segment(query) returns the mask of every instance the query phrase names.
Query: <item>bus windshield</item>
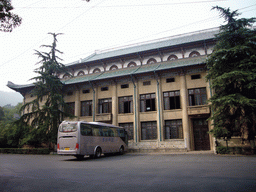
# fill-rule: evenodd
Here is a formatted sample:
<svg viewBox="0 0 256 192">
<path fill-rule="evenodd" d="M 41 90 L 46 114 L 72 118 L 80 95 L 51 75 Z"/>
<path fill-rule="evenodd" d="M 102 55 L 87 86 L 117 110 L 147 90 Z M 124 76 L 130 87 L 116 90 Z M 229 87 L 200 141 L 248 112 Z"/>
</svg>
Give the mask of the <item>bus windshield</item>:
<svg viewBox="0 0 256 192">
<path fill-rule="evenodd" d="M 66 124 L 61 124 L 59 128 L 59 131 L 62 132 L 76 132 L 77 130 L 77 123 L 70 123 Z"/>
</svg>

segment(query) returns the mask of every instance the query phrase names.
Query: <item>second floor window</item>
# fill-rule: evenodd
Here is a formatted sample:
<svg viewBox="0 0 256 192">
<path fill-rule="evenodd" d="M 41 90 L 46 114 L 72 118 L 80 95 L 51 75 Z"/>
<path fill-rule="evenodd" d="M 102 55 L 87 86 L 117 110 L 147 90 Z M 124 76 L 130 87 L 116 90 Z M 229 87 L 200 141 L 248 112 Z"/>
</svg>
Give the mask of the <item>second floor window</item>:
<svg viewBox="0 0 256 192">
<path fill-rule="evenodd" d="M 99 114 L 106 113 L 111 113 L 112 111 L 112 99 L 110 98 L 106 98 L 108 99 L 99 99 L 98 106 L 98 112 Z"/>
<path fill-rule="evenodd" d="M 188 90 L 189 98 L 189 105 L 192 106 L 199 105 L 203 105 L 207 104 L 206 88 L 198 88 L 194 89 L 190 89 Z"/>
<path fill-rule="evenodd" d="M 155 93 L 151 93 L 153 94 L 146 94 L 140 95 L 140 111 L 143 112 L 152 111 L 156 111 L 155 100 L 156 96 Z"/>
<path fill-rule="evenodd" d="M 166 110 L 179 109 L 181 108 L 180 103 L 180 91 L 172 91 L 168 92 L 164 92 L 163 94 L 164 100 L 164 109 Z"/>
<path fill-rule="evenodd" d="M 92 101 L 90 100 L 88 101 L 81 101 L 81 116 L 92 116 Z"/>
<path fill-rule="evenodd" d="M 126 97 L 119 97 L 118 101 L 119 109 L 119 113 L 132 113 L 133 111 L 133 98 L 132 96 L 128 96 Z"/>
</svg>

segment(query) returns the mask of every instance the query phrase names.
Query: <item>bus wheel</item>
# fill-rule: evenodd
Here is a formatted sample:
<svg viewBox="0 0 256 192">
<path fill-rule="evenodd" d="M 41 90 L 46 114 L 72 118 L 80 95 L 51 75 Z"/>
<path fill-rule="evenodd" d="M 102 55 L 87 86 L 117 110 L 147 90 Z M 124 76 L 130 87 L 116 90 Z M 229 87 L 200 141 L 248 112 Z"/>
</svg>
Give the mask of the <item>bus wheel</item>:
<svg viewBox="0 0 256 192">
<path fill-rule="evenodd" d="M 119 150 L 119 154 L 122 155 L 124 154 L 124 147 L 122 145 Z"/>
<path fill-rule="evenodd" d="M 82 155 L 76 155 L 75 157 L 79 160 L 85 159 L 84 158 L 84 156 Z"/>
<path fill-rule="evenodd" d="M 96 158 L 100 158 L 101 156 L 101 148 L 99 147 L 97 147 L 94 157 Z"/>
</svg>

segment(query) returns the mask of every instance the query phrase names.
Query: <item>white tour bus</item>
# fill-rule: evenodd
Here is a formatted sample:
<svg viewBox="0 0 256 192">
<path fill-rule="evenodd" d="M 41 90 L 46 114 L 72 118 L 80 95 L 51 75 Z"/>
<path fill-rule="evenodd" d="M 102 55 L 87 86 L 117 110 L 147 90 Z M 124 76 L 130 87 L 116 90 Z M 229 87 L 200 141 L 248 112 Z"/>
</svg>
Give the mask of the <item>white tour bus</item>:
<svg viewBox="0 0 256 192">
<path fill-rule="evenodd" d="M 118 153 L 123 154 L 127 149 L 127 144 L 128 142 L 127 137 L 127 133 L 124 128 L 119 127 L 109 124 L 97 122 L 72 121 L 63 121 L 59 126 L 57 142 L 57 153 L 60 155 L 69 155 L 74 156 L 79 159 L 82 159 L 85 155 L 89 155 L 91 157 L 99 158 L 103 152 L 105 154 L 114 153 Z"/>
</svg>

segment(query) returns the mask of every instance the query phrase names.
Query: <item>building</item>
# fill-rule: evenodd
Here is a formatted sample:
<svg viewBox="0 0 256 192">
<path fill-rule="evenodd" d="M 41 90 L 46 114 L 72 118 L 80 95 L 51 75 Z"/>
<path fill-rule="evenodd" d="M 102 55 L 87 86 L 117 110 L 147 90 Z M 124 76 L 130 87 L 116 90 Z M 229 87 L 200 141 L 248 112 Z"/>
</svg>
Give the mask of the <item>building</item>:
<svg viewBox="0 0 256 192">
<path fill-rule="evenodd" d="M 214 150 L 214 144 L 213 137 L 207 133 L 211 127 L 211 122 L 207 121 L 211 114 L 207 101 L 211 96 L 210 82 L 205 81 L 207 73 L 205 64 L 207 58 L 212 52 L 216 42 L 215 37 L 219 30 L 215 28 L 171 37 L 143 43 L 95 53 L 85 58 L 66 65 L 74 76 L 70 78 L 68 74 L 58 74 L 65 86 L 65 100 L 73 109 L 72 113 L 77 116 L 76 120 L 95 121 L 105 122 L 125 127 L 128 132 L 129 138 L 129 148 L 133 151 L 179 151 L 202 150 Z M 9 87 L 21 93 L 24 97 L 24 103 L 29 101 L 34 98 L 30 91 L 33 89 L 33 84 L 27 85 L 18 85 L 8 82 Z"/>
</svg>

